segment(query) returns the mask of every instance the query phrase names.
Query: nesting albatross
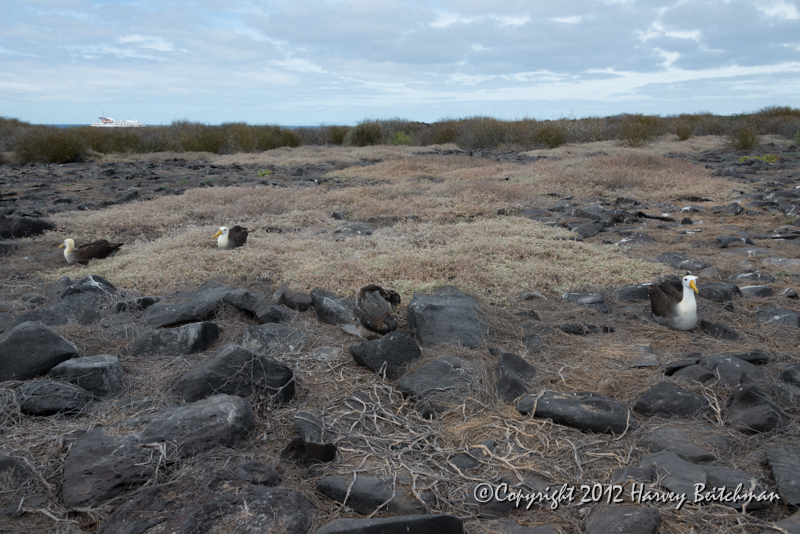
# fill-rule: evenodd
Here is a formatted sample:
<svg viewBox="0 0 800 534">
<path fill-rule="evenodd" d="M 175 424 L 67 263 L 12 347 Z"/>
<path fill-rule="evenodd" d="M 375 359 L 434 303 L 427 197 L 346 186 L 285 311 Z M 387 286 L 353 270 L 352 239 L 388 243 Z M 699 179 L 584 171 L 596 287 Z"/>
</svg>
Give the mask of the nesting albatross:
<svg viewBox="0 0 800 534">
<path fill-rule="evenodd" d="M 673 286 L 667 283 L 655 284 L 651 285 L 648 290 L 651 302 L 651 309 L 656 321 L 660 324 L 676 330 L 686 331 L 694 328 L 698 321 L 697 308 L 695 296 L 698 291 L 696 284 L 697 276 L 687 275 L 682 278 L 683 289 L 682 293 Z"/>
<path fill-rule="evenodd" d="M 218 249 L 231 249 L 243 246 L 246 242 L 248 234 L 248 229 L 237 225 L 230 228 L 223 226 L 218 231 L 212 238 L 217 238 Z"/>
<path fill-rule="evenodd" d="M 347 325 L 343 328 L 349 333 L 357 335 L 365 339 L 375 339 L 394 331 L 398 328 L 398 317 L 395 311 L 401 300 L 399 293 L 392 289 L 383 287 L 377 284 L 369 284 L 360 288 L 356 294 L 355 311 L 356 325 Z"/>
<path fill-rule="evenodd" d="M 111 243 L 104 239 L 83 245 L 75 249 L 75 243 L 73 239 L 67 237 L 58 249 L 64 248 L 64 256 L 68 264 L 72 265 L 76 263 L 82 264 L 86 264 L 93 259 L 102 259 L 114 254 L 124 243 Z"/>
</svg>

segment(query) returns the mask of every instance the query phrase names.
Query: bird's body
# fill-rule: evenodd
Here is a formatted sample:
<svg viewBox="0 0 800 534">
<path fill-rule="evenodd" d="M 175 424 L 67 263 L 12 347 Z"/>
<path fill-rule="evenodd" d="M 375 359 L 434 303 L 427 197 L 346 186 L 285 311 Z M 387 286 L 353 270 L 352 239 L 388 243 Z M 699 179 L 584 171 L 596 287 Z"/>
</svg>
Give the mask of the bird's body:
<svg viewBox="0 0 800 534">
<path fill-rule="evenodd" d="M 698 319 L 695 295 L 698 291 L 696 284 L 697 276 L 686 275 L 682 281 L 683 289 L 682 293 L 673 286 L 667 283 L 655 284 L 651 285 L 648 290 L 650 298 L 653 316 L 658 323 L 673 329 L 684 331 L 690 330 L 696 326 Z"/>
<path fill-rule="evenodd" d="M 68 264 L 72 265 L 76 263 L 82 264 L 86 264 L 93 259 L 102 259 L 114 254 L 124 243 L 111 243 L 104 239 L 82 245 L 76 249 L 74 239 L 68 238 L 59 246 L 59 249 L 64 248 L 64 256 Z"/>
<path fill-rule="evenodd" d="M 212 237 L 217 239 L 218 248 L 223 249 L 231 249 L 243 246 L 246 242 L 248 234 L 248 229 L 237 225 L 230 228 L 224 227 L 220 227 L 219 231 Z"/>
<path fill-rule="evenodd" d="M 398 317 L 394 310 L 401 301 L 399 293 L 392 289 L 385 288 L 376 284 L 369 284 L 362 287 L 357 291 L 355 307 L 356 326 L 361 336 L 367 339 L 377 338 L 396 330 L 398 326 Z"/>
</svg>

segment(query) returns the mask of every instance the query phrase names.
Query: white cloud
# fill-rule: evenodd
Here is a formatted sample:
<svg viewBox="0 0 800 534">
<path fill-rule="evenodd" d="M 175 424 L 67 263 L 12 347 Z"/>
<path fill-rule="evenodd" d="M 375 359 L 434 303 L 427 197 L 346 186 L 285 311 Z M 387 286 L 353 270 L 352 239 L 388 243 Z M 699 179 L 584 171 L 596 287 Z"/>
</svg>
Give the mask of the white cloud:
<svg viewBox="0 0 800 534">
<path fill-rule="evenodd" d="M 481 76 L 458 73 L 459 74 L 454 74 L 449 77 L 446 83 L 449 84 L 455 84 L 465 86 L 471 86 L 483 82 L 490 80 L 494 77 L 490 76 Z"/>
<path fill-rule="evenodd" d="M 769 17 L 788 20 L 795 20 L 800 19 L 800 13 L 797 8 L 793 3 L 782 0 L 778 0 L 776 1 L 769 1 L 759 2 L 756 6 L 759 10 Z"/>
<path fill-rule="evenodd" d="M 530 17 L 526 15 L 504 15 L 492 14 L 480 16 L 466 16 L 450 12 L 439 12 L 435 20 L 428 25 L 435 28 L 444 28 L 456 24 L 471 24 L 475 22 L 491 21 L 501 26 L 519 26 L 524 25 L 530 21 Z"/>
<path fill-rule="evenodd" d="M 583 20 L 583 16 L 567 16 L 565 17 L 553 17 L 552 20 L 559 22 L 570 24 L 575 24 L 579 23 Z"/>
<path fill-rule="evenodd" d="M 289 70 L 304 73 L 327 73 L 327 71 L 321 67 L 312 63 L 306 59 L 296 58 L 290 58 L 283 60 L 275 60 L 269 61 L 270 64 Z"/>
<path fill-rule="evenodd" d="M 136 34 L 132 34 L 118 38 L 119 44 L 133 44 L 143 48 L 147 48 L 165 52 L 173 50 L 173 44 L 159 37 L 153 36 L 144 36 Z"/>
<path fill-rule="evenodd" d="M 676 52 L 670 52 L 659 49 L 655 49 L 664 59 L 663 66 L 667 69 L 671 68 L 674 63 L 680 58 L 680 54 Z"/>
<path fill-rule="evenodd" d="M 664 32 L 664 36 L 699 41 L 701 33 L 699 30 L 686 30 L 682 31 L 668 31 Z"/>
</svg>

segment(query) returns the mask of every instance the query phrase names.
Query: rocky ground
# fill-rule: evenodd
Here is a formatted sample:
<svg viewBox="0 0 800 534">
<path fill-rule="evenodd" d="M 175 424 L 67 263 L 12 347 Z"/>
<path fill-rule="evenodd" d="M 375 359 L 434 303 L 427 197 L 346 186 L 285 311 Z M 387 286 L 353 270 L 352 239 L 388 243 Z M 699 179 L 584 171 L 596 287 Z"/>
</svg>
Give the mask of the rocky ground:
<svg viewBox="0 0 800 534">
<path fill-rule="evenodd" d="M 53 283 L 41 275 L 64 266 L 55 242 L 47 242 L 50 215 L 176 195 L 190 188 L 261 185 L 279 188 L 338 186 L 327 174 L 342 167 L 377 163 L 370 159 L 310 165 L 217 164 L 192 159 L 0 167 L 0 337 L 0 530 L 11 532 L 507 532 L 511 533 L 618 532 L 800 532 L 800 449 L 797 438 L 800 407 L 800 158 L 795 147 L 770 146 L 749 154 L 726 151 L 669 155 L 691 161 L 728 180 L 736 200 L 722 203 L 713 198 L 682 197 L 669 204 L 648 205 L 634 198 L 584 199 L 561 196 L 546 208 L 511 209 L 503 215 L 528 218 L 573 230 L 573 240 L 623 247 L 631 258 L 660 262 L 699 275 L 699 325 L 691 332 L 672 332 L 649 320 L 646 284 L 609 288 L 591 293 L 557 293 L 533 287 L 511 306 L 499 306 L 450 286 L 418 295 L 402 306 L 400 332 L 364 344 L 340 328 L 352 320 L 352 302 L 321 287 L 305 294 L 265 281 L 214 280 L 172 295 L 145 295 L 93 274 L 91 265 Z M 512 152 L 426 150 L 428 155 L 486 158 L 534 166 L 537 156 Z M 333 462 L 316 462 L 317 448 L 285 447 L 295 438 L 337 445 Z M 393 221 L 350 221 L 356 240 Z M 780 154 L 776 162 L 741 157 Z M 696 485 L 726 490 L 696 495 Z M 496 490 L 501 499 L 483 499 L 486 489 Z M 743 490 L 761 498 L 746 502 Z"/>
</svg>

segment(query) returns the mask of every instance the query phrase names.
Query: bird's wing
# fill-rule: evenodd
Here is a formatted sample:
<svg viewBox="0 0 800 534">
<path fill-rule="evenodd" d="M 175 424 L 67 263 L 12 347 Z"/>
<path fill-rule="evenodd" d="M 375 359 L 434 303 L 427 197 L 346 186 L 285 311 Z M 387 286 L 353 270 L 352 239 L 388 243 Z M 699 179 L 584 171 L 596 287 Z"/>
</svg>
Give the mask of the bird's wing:
<svg viewBox="0 0 800 534">
<path fill-rule="evenodd" d="M 682 299 L 682 295 L 672 286 L 663 282 L 662 284 L 654 284 L 649 287 L 648 291 L 651 303 L 651 309 L 654 315 L 662 317 L 674 318 L 677 314 L 676 305 Z"/>
<path fill-rule="evenodd" d="M 228 238 L 233 242 L 236 247 L 240 246 L 245 245 L 248 234 L 248 230 L 245 228 L 237 225 L 229 229 Z"/>
<path fill-rule="evenodd" d="M 78 262 L 86 263 L 92 259 L 101 259 L 105 258 L 122 246 L 124 243 L 111 243 L 106 240 L 99 240 L 92 243 L 85 244 L 75 250 L 75 255 Z"/>
</svg>

